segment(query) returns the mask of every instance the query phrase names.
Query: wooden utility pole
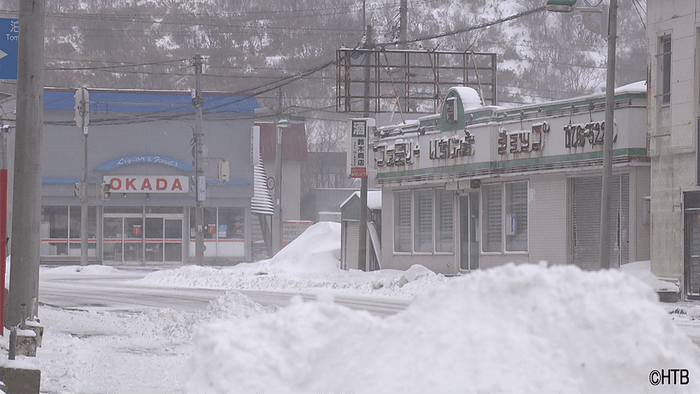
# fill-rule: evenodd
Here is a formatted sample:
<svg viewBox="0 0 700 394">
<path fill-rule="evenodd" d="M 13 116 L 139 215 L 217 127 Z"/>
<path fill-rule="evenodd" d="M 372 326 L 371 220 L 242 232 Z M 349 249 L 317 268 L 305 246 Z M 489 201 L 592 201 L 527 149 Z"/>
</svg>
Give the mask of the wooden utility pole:
<svg viewBox="0 0 700 394">
<path fill-rule="evenodd" d="M 366 175 L 361 177 L 360 204 L 358 262 L 358 270 L 367 271 L 367 209 L 368 179 Z M 364 71 L 365 75 L 364 90 L 363 116 L 366 118 L 369 117 L 370 86 L 369 82 L 371 67 L 371 59 L 372 55 L 367 52 L 364 60 L 365 66 Z M 366 43 L 368 47 L 373 47 L 373 31 L 371 25 L 366 25 Z M 369 139 L 369 132 L 367 135 L 367 142 Z"/>
<path fill-rule="evenodd" d="M 195 171 L 196 195 L 195 228 L 195 246 L 196 264 L 203 265 L 204 247 L 204 224 L 204 219 L 203 204 L 206 199 L 206 178 L 204 174 L 203 163 L 203 144 L 202 107 L 203 103 L 201 86 L 202 64 L 202 55 L 196 54 L 194 58 L 195 75 L 196 79 L 195 94 L 193 101 L 195 108 Z"/>
<path fill-rule="evenodd" d="M 10 283 L 7 321 L 7 326 L 16 326 L 21 322 L 22 304 L 26 306 L 29 318 L 34 317 L 39 283 L 41 187 L 41 154 L 43 127 L 43 95 L 45 0 L 20 0 L 19 5 L 19 27 L 18 62 L 16 118 L 16 137 L 14 171 L 12 241 L 12 262 L 10 272 Z"/>
<path fill-rule="evenodd" d="M 81 265 L 84 266 L 88 265 L 88 134 L 89 112 L 89 98 L 87 89 L 81 88 L 75 93 L 76 107 L 76 124 L 80 127 L 82 132 L 83 154 L 82 173 L 80 185 L 81 218 L 80 234 L 81 242 Z"/>
<path fill-rule="evenodd" d="M 608 49 L 606 91 L 605 116 L 605 123 L 603 155 L 602 195 L 600 233 L 600 264 L 602 269 L 617 268 L 617 264 L 611 264 L 610 255 L 611 212 L 613 143 L 614 132 L 615 68 L 617 21 L 617 0 L 610 0 L 608 26 Z"/>
</svg>

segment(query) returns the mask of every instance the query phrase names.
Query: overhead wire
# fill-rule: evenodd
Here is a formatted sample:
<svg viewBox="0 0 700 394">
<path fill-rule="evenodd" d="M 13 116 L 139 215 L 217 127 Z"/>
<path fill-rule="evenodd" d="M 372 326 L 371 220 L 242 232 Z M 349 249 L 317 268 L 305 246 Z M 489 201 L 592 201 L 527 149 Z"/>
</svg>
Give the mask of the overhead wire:
<svg viewBox="0 0 700 394">
<path fill-rule="evenodd" d="M 253 88 L 226 95 L 214 100 L 219 100 L 229 97 L 246 94 L 250 94 L 248 96 L 224 103 L 207 109 L 207 113 L 213 111 L 222 107 L 230 105 L 243 100 L 258 96 L 300 80 L 335 64 L 336 60 L 334 59 L 313 68 L 260 85 Z M 403 42 L 395 41 L 376 44 L 380 46 L 385 45 L 393 45 L 423 41 L 450 36 L 492 26 L 532 14 L 538 12 L 544 11 L 547 7 L 542 6 L 503 18 L 469 27 L 439 34 L 421 37 Z M 85 71 L 89 70 L 98 71 L 119 72 L 117 71 L 110 71 L 116 68 L 166 64 L 183 60 L 183 59 L 164 62 L 153 62 L 137 64 L 129 64 L 109 66 L 98 66 L 66 68 L 68 67 L 51 69 L 53 71 Z M 154 114 L 149 114 L 142 117 L 149 121 L 155 120 Z M 170 115 L 174 115 L 171 110 L 163 110 L 164 113 L 170 112 Z M 183 115 L 177 114 L 178 117 Z"/>
</svg>

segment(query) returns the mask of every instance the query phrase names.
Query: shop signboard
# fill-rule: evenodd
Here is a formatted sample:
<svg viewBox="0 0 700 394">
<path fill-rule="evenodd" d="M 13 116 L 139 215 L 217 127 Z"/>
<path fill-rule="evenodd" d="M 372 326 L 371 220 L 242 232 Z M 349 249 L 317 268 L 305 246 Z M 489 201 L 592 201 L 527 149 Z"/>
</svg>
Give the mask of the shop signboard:
<svg viewBox="0 0 700 394">
<path fill-rule="evenodd" d="M 108 175 L 103 178 L 104 182 L 109 183 L 111 192 L 116 193 L 187 193 L 189 190 L 189 177 L 185 176 L 170 176 L 172 175 L 162 176 L 155 175 L 149 176 L 134 176 L 118 175 L 112 176 Z"/>
<path fill-rule="evenodd" d="M 16 80 L 17 76 L 19 29 L 19 20 L 10 18 L 0 18 L 0 31 L 5 34 L 0 34 L 0 79 L 7 80 Z"/>
<path fill-rule="evenodd" d="M 369 148 L 370 137 L 375 125 L 374 119 L 370 118 L 361 118 L 357 119 L 348 119 L 348 151 L 347 160 L 348 176 L 352 178 L 362 178 L 367 177 L 367 162 L 369 158 Z"/>
</svg>

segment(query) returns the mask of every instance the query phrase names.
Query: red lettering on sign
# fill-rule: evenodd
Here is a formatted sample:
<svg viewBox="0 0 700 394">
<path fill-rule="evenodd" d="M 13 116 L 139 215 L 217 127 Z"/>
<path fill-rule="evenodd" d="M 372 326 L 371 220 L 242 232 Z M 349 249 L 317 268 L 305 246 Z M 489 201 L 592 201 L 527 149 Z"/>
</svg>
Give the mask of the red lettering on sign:
<svg viewBox="0 0 700 394">
<path fill-rule="evenodd" d="M 168 183 L 166 179 L 161 178 L 157 178 L 156 181 L 156 190 L 166 190 Z"/>
<path fill-rule="evenodd" d="M 130 178 L 132 179 L 126 178 L 125 181 L 125 190 L 130 190 L 128 189 L 136 190 L 134 183 L 136 179 L 137 178 Z"/>
<path fill-rule="evenodd" d="M 116 191 L 121 189 L 122 185 L 122 183 L 121 179 L 117 178 L 112 178 L 110 181 L 110 188 L 112 191 Z"/>
<path fill-rule="evenodd" d="M 175 178 L 175 179 L 172 186 L 171 190 L 178 190 L 182 191 L 183 189 L 183 188 L 179 179 L 177 178 Z"/>
<path fill-rule="evenodd" d="M 152 187 L 149 179 L 145 177 L 141 187 L 141 190 L 145 190 L 147 189 L 152 191 Z"/>
</svg>

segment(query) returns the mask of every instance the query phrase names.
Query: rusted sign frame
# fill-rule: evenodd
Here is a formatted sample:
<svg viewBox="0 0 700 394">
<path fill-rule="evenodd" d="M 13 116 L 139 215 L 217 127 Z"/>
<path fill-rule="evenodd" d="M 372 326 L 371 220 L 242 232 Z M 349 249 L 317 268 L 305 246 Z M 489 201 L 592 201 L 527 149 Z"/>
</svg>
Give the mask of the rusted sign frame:
<svg viewBox="0 0 700 394">
<path fill-rule="evenodd" d="M 479 91 L 486 105 L 496 105 L 496 54 L 466 51 L 408 50 L 379 48 L 369 49 L 343 48 L 336 51 L 336 112 L 359 112 L 363 110 L 363 101 L 366 97 L 370 102 L 369 111 L 373 113 L 391 112 L 395 110 L 398 101 L 401 113 L 438 113 L 443 98 L 441 94 L 454 86 L 469 86 Z M 370 84 L 370 95 L 365 97 L 364 86 L 365 82 Z M 364 70 L 370 67 L 369 80 L 366 79 Z M 363 62 L 366 56 L 371 57 L 368 63 Z"/>
</svg>

